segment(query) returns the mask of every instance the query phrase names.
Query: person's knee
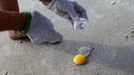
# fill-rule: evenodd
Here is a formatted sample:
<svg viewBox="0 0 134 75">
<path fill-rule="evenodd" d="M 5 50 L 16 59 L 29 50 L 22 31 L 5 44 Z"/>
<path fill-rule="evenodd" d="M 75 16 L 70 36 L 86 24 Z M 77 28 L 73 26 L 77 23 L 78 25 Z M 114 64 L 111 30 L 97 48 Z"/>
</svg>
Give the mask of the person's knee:
<svg viewBox="0 0 134 75">
<path fill-rule="evenodd" d="M 19 12 L 18 1 L 16 0 L 0 0 L 0 10 L 13 11 Z"/>
</svg>

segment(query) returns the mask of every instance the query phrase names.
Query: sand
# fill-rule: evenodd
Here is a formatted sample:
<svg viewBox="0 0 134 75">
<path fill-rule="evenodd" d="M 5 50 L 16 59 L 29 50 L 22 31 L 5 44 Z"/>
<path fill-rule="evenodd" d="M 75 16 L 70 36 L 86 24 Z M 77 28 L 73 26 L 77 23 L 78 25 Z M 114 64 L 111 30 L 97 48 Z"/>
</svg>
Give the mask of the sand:
<svg viewBox="0 0 134 75">
<path fill-rule="evenodd" d="M 84 8 L 86 8 L 90 24 L 88 31 L 74 31 L 70 23 L 62 18 L 58 16 L 53 13 L 40 3 L 38 1 L 32 0 L 19 0 L 19 3 L 21 11 L 24 11 L 33 9 L 33 8 L 39 11 L 43 14 L 47 16 L 54 23 L 55 29 L 59 32 L 64 36 L 64 40 L 61 44 L 53 45 L 46 44 L 42 45 L 37 45 L 25 40 L 15 41 L 9 39 L 6 33 L 7 32 L 1 32 L 0 35 L 0 69 L 0 75 L 133 75 L 134 73 L 134 1 L 132 0 L 77 0 L 77 2 L 81 4 Z M 87 64 L 86 64 L 82 66 L 77 66 L 73 65 L 72 60 L 73 57 L 75 53 L 75 49 L 83 45 L 86 46 L 91 46 L 95 48 L 88 60 Z"/>
</svg>

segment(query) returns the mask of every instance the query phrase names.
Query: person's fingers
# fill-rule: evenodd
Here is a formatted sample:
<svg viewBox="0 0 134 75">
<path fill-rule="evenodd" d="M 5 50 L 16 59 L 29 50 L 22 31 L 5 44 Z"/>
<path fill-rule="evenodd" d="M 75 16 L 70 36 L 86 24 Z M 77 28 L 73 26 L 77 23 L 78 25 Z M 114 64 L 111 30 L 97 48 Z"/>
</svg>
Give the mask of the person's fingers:
<svg viewBox="0 0 134 75">
<path fill-rule="evenodd" d="M 80 5 L 76 2 L 74 2 L 74 8 L 77 13 L 79 16 L 80 17 L 84 18 L 88 20 L 88 17 L 85 9 Z"/>
<path fill-rule="evenodd" d="M 67 15 L 63 17 L 72 24 L 73 24 L 73 21 L 70 15 Z"/>
<path fill-rule="evenodd" d="M 58 0 L 60 1 L 56 3 L 59 3 L 57 5 L 58 9 L 64 12 L 68 13 L 72 20 L 74 21 L 74 19 L 78 16 L 74 8 L 74 5 L 72 1 L 60 0 Z"/>
<path fill-rule="evenodd" d="M 32 43 L 40 44 L 47 43 L 45 42 L 49 43 L 53 44 L 52 43 L 62 42 L 63 38 L 63 36 L 54 29 L 54 26 L 50 19 L 49 19 L 45 16 L 39 12 L 38 11 L 34 11 L 31 13 L 32 17 L 30 28 L 28 34 L 27 34 Z"/>
</svg>

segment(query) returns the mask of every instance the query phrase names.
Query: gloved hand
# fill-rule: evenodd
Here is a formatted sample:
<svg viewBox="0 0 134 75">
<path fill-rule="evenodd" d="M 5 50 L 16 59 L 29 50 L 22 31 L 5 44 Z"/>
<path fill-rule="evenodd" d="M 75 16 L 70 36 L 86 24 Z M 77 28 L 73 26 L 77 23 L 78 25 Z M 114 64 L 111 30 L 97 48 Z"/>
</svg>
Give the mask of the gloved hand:
<svg viewBox="0 0 134 75">
<path fill-rule="evenodd" d="M 36 11 L 32 11 L 34 12 L 31 12 L 31 17 L 32 15 L 31 22 L 29 32 L 28 31 L 27 35 L 33 44 L 34 43 L 40 44 L 45 43 L 52 43 L 61 42 L 63 38 L 62 35 L 61 35 L 57 32 L 55 31 L 52 23 L 48 18 L 44 16 L 40 13 Z"/>
<path fill-rule="evenodd" d="M 88 18 L 86 12 L 86 10 L 80 5 L 76 2 L 72 0 L 52 0 L 51 3 L 50 3 L 47 5 L 48 9 L 52 10 L 54 12 L 58 15 L 65 18 L 73 24 L 75 30 L 76 29 L 86 29 L 88 25 L 89 24 L 84 22 L 88 22 Z M 41 0 L 43 4 L 44 3 L 45 4 L 43 1 L 43 0 Z M 84 20 L 82 19 L 80 18 L 84 18 Z"/>
</svg>

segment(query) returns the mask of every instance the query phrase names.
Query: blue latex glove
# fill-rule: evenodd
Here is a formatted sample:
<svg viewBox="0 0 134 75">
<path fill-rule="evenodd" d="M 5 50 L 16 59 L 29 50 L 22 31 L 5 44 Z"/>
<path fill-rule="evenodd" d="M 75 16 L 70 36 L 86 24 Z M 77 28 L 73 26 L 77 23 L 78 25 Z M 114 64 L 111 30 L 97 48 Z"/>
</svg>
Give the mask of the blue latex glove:
<svg viewBox="0 0 134 75">
<path fill-rule="evenodd" d="M 55 31 L 52 23 L 48 18 L 44 16 L 40 13 L 36 11 L 32 11 L 34 12 L 31 12 L 31 16 L 32 16 L 30 27 L 29 31 L 27 35 L 33 44 L 34 43 L 39 44 L 48 43 L 52 43 L 61 42 L 63 38 L 62 35 L 61 35 L 57 32 Z"/>
<path fill-rule="evenodd" d="M 86 11 L 83 7 L 76 2 L 72 0 L 52 0 L 51 3 L 50 3 L 47 5 L 48 9 L 52 10 L 54 12 L 58 15 L 65 18 L 73 24 L 75 30 L 80 29 L 86 29 L 88 26 L 88 22 L 87 24 L 88 20 L 88 19 Z M 42 2 L 43 3 L 44 3 L 43 0 L 41 0 Z"/>
</svg>

